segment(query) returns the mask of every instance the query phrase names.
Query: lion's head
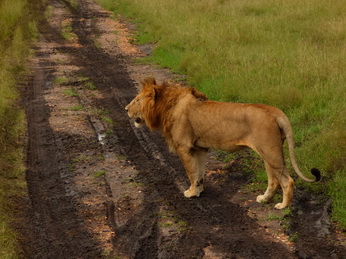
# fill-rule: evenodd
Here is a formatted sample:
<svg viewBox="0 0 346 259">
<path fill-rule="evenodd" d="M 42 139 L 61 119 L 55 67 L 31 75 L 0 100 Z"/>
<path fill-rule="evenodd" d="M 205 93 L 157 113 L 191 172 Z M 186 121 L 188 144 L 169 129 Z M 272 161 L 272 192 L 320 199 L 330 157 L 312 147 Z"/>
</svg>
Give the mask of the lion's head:
<svg viewBox="0 0 346 259">
<path fill-rule="evenodd" d="M 143 87 L 138 94 L 125 108 L 130 118 L 134 119 L 136 127 L 140 127 L 145 123 L 149 129 L 154 130 L 160 128 L 164 133 L 169 126 L 173 123 L 170 121 L 172 109 L 183 96 L 189 95 L 200 100 L 206 100 L 207 98 L 204 94 L 199 92 L 193 88 L 189 87 L 184 87 L 178 84 L 170 84 L 166 82 L 162 83 L 161 85 L 157 84 L 154 78 L 151 77 L 146 79 L 142 83 Z"/>
<path fill-rule="evenodd" d="M 144 122 L 143 119 L 142 112 L 143 94 L 139 93 L 125 108 L 125 109 L 128 113 L 128 116 L 133 119 L 134 119 L 135 126 L 139 128 L 140 127 L 141 127 Z"/>
<path fill-rule="evenodd" d="M 140 94 L 136 96 L 136 98 L 131 101 L 125 108 L 128 113 L 128 116 L 133 119 L 134 119 L 135 126 L 139 128 L 140 127 L 141 127 L 144 121 L 143 122 L 143 117 L 141 112 L 142 104 L 143 100 L 142 99 L 143 96 Z"/>
<path fill-rule="evenodd" d="M 156 80 L 153 78 L 146 78 L 142 83 L 143 86 L 141 90 L 138 94 L 124 109 L 128 112 L 128 116 L 133 119 L 134 119 L 134 123 L 136 127 L 140 127 L 145 123 L 145 119 L 144 118 L 143 113 L 146 107 L 150 104 L 150 100 L 152 96 L 155 93 L 149 88 L 153 89 L 154 86 L 156 86 Z"/>
</svg>

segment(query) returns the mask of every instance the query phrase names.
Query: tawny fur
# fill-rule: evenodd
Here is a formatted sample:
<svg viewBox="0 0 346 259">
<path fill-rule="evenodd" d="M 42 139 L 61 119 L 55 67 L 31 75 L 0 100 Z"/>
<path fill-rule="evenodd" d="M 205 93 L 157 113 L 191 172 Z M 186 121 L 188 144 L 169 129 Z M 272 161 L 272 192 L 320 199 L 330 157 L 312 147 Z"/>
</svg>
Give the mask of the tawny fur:
<svg viewBox="0 0 346 259">
<path fill-rule="evenodd" d="M 138 128 L 145 123 L 149 129 L 160 131 L 165 138 L 170 150 L 178 154 L 185 168 L 191 184 L 189 189 L 183 193 L 188 197 L 199 196 L 204 189 L 203 182 L 207 150 L 211 148 L 234 152 L 247 147 L 252 148 L 263 158 L 268 177 L 268 187 L 264 194 L 257 197 L 257 202 L 270 202 L 280 185 L 283 191 L 283 201 L 274 206 L 280 210 L 292 204 L 294 180 L 289 176 L 285 165 L 283 149 L 283 141 L 287 139 L 292 166 L 299 177 L 308 182 L 319 181 L 320 173 L 316 168 L 311 171 L 317 179 L 306 178 L 300 171 L 295 159 L 293 133 L 289 120 L 283 112 L 275 107 L 261 104 L 246 104 L 209 101 L 205 95 L 194 88 L 165 83 L 159 85 L 154 78 L 148 78 L 143 81 L 143 87 L 139 93 L 126 107 L 129 117 L 135 119 L 135 124 Z"/>
</svg>

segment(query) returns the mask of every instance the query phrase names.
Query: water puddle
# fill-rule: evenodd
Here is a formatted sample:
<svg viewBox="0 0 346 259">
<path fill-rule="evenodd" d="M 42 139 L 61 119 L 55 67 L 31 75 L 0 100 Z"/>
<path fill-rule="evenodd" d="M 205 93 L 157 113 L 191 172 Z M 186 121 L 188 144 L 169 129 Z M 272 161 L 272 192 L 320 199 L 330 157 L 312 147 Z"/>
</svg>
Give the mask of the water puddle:
<svg viewBox="0 0 346 259">
<path fill-rule="evenodd" d="M 102 133 L 97 133 L 97 137 L 99 142 L 101 145 L 105 145 L 106 141 L 105 142 L 106 134 Z"/>
</svg>

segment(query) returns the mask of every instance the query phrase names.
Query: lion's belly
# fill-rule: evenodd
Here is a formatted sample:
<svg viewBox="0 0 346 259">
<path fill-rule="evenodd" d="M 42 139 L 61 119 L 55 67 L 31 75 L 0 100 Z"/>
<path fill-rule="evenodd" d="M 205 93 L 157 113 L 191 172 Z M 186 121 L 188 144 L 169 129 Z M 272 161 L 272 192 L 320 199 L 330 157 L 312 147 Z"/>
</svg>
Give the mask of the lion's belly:
<svg viewBox="0 0 346 259">
<path fill-rule="evenodd" d="M 233 141 L 228 141 L 224 139 L 218 139 L 214 137 L 212 138 L 208 138 L 208 140 L 203 138 L 199 138 L 196 142 L 196 145 L 203 148 L 211 148 L 226 151 L 231 152 L 235 152 L 244 148 L 245 146 L 240 143 L 236 143 Z"/>
</svg>

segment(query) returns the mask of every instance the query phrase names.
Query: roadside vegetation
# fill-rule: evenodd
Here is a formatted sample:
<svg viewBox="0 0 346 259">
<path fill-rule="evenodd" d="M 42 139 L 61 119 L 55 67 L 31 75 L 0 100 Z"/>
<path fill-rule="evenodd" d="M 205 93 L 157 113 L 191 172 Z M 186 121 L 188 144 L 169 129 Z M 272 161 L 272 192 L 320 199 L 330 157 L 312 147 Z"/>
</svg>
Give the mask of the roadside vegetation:
<svg viewBox="0 0 346 259">
<path fill-rule="evenodd" d="M 19 250 L 17 240 L 17 235 L 10 226 L 15 215 L 14 215 L 16 200 L 26 193 L 24 174 L 24 147 L 25 121 L 24 111 L 20 108 L 19 97 L 19 88 L 18 84 L 23 74 L 27 68 L 27 58 L 31 55 L 30 44 L 37 34 L 35 22 L 36 16 L 32 11 L 37 10 L 40 0 L 33 1 L 23 0 L 4 0 L 0 2 L 0 249 L 0 258 L 18 258 Z"/>
<path fill-rule="evenodd" d="M 155 43 L 154 51 L 147 60 L 188 76 L 187 83 L 207 94 L 210 99 L 224 101 L 265 103 L 279 107 L 288 115 L 291 120 L 295 134 L 297 158 L 300 166 L 307 176 L 311 167 L 317 167 L 324 173 L 322 182 L 310 186 L 316 191 L 328 194 L 333 198 L 333 217 L 346 229 L 346 150 L 346 15 L 346 6 L 343 0 L 278 1 L 274 0 L 237 0 L 233 1 L 211 0 L 168 0 L 164 1 L 152 0 L 96 0 L 107 9 L 130 18 L 138 26 L 138 34 L 134 40 L 139 44 Z"/>
</svg>

